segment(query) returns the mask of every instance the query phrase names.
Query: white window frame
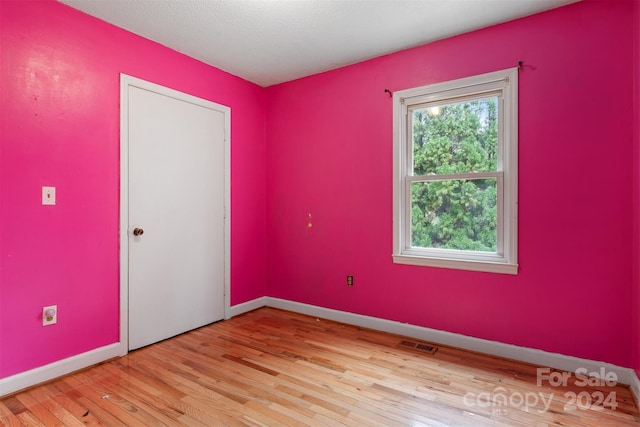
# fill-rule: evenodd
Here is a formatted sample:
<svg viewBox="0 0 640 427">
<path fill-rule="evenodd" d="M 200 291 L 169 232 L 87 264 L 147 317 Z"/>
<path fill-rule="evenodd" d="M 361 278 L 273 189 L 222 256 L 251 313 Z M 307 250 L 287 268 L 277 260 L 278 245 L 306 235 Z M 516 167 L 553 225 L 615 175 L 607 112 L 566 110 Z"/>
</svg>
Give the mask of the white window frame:
<svg viewBox="0 0 640 427">
<path fill-rule="evenodd" d="M 514 274 L 518 272 L 517 254 L 518 124 L 518 68 L 513 68 L 484 74 L 395 92 L 393 96 L 394 133 L 393 172 L 393 260 L 396 263 L 498 273 Z M 477 96 L 485 93 L 493 95 L 498 94 L 498 159 L 496 172 L 467 174 L 475 179 L 484 176 L 497 179 L 497 251 L 493 253 L 432 248 L 411 247 L 411 182 L 417 179 L 412 176 L 413 162 L 411 119 L 408 113 L 415 106 L 428 108 L 429 104 L 439 105 L 459 99 Z M 464 178 L 464 174 L 450 175 L 434 175 L 433 180 L 441 179 Z"/>
</svg>

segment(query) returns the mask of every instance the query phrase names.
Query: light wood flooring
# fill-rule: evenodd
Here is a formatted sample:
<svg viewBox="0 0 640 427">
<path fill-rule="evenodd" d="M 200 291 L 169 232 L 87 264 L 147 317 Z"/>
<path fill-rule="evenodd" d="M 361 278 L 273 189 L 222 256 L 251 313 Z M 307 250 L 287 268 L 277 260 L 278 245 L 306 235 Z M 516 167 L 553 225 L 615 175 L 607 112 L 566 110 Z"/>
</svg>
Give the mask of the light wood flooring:
<svg viewBox="0 0 640 427">
<path fill-rule="evenodd" d="M 9 426 L 64 426 L 87 425 L 128 426 L 184 425 L 191 426 L 499 426 L 639 426 L 640 416 L 632 395 L 626 385 L 579 387 L 573 374 L 566 387 L 552 387 L 545 381 L 538 387 L 535 366 L 441 346 L 433 354 L 400 343 L 415 340 L 269 308 L 263 308 L 234 318 L 208 326 L 133 352 L 126 356 L 18 393 L 0 400 L 0 423 Z"/>
</svg>

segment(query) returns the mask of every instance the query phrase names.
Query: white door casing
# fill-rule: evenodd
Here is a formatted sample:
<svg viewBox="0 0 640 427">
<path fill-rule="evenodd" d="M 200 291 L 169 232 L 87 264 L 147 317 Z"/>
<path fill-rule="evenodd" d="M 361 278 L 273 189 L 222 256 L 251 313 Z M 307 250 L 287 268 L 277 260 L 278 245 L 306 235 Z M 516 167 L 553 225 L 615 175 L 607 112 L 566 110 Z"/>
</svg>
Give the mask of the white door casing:
<svg viewBox="0 0 640 427">
<path fill-rule="evenodd" d="M 121 74 L 121 146 L 120 285 L 121 309 L 120 341 L 121 353 L 155 342 L 226 317 L 229 310 L 229 150 L 230 108 Z M 145 230 L 141 236 L 132 236 L 133 228 Z"/>
</svg>

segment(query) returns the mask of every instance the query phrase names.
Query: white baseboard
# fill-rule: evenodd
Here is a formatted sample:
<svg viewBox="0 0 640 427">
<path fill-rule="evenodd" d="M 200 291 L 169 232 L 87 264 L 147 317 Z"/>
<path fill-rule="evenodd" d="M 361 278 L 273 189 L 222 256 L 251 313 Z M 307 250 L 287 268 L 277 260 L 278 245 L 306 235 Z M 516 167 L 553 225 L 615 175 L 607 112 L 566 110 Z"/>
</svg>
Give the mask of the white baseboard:
<svg viewBox="0 0 640 427">
<path fill-rule="evenodd" d="M 321 318 L 409 337 L 425 341 L 529 363 L 537 366 L 553 368 L 573 373 L 579 368 L 586 368 L 588 372 L 599 372 L 602 367 L 607 373 L 612 372 L 616 374 L 620 384 L 629 385 L 635 394 L 636 398 L 640 398 L 640 382 L 636 373 L 633 369 L 621 367 L 605 362 L 600 362 L 508 344 L 463 335 L 414 325 L 320 307 L 271 297 L 266 297 L 266 306 L 295 312 Z"/>
<path fill-rule="evenodd" d="M 57 378 L 75 371 L 89 367 L 113 358 L 127 354 L 127 348 L 119 343 L 115 343 L 77 355 L 43 366 L 0 379 L 0 397 L 11 394 L 23 389 Z M 229 308 L 226 312 L 226 318 L 230 318 L 266 305 L 266 297 L 262 297 Z"/>
<path fill-rule="evenodd" d="M 229 316 L 226 318 L 231 318 L 250 311 L 263 307 L 267 305 L 267 297 L 262 297 L 243 303 L 236 305 L 230 307 L 228 311 Z"/>
<path fill-rule="evenodd" d="M 53 379 L 91 366 L 121 355 L 121 347 L 120 343 L 114 343 L 43 366 L 20 373 L 15 375 L 0 379 L 0 397 L 10 394 L 15 392 Z"/>
<path fill-rule="evenodd" d="M 585 368 L 590 372 L 597 372 L 603 367 L 607 373 L 612 372 L 616 374 L 619 383 L 629 385 L 637 400 L 640 400 L 640 380 L 633 369 L 620 367 L 609 363 L 600 362 L 492 341 L 419 326 L 305 304 L 271 297 L 262 297 L 230 307 L 227 313 L 229 318 L 266 306 L 295 312 L 311 316 L 414 338 L 420 340 L 459 348 L 525 362 L 538 366 L 554 368 L 574 373 L 578 368 Z M 120 343 L 115 343 L 94 350 L 5 378 L 0 379 L 0 397 L 105 361 L 122 355 L 122 347 Z"/>
</svg>

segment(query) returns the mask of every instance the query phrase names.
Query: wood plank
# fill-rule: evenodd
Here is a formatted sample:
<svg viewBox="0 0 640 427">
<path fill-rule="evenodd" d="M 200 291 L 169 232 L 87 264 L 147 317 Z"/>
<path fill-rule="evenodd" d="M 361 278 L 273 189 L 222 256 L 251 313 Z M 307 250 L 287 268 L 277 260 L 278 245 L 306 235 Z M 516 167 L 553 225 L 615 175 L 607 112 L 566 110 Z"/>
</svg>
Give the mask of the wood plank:
<svg viewBox="0 0 640 427">
<path fill-rule="evenodd" d="M 6 404 L 6 401 L 9 401 L 10 398 L 6 398 L 4 404 L 0 401 L 0 425 L 8 427 L 17 427 L 22 426 L 20 420 L 11 410 Z"/>
<path fill-rule="evenodd" d="M 57 426 L 61 426 L 64 424 L 57 417 L 43 406 L 38 399 L 33 396 L 32 391 L 27 390 L 15 396 L 37 419 L 45 425 L 53 427 Z"/>
</svg>

